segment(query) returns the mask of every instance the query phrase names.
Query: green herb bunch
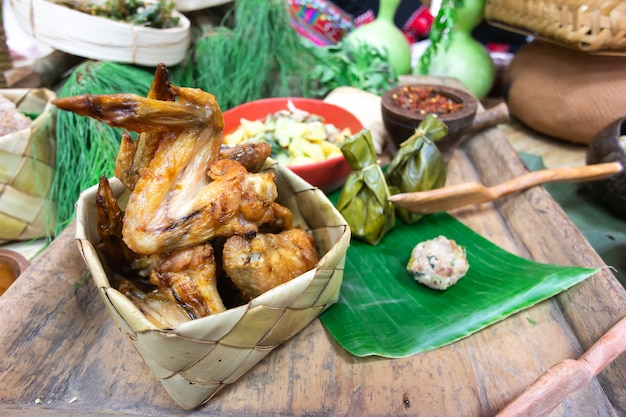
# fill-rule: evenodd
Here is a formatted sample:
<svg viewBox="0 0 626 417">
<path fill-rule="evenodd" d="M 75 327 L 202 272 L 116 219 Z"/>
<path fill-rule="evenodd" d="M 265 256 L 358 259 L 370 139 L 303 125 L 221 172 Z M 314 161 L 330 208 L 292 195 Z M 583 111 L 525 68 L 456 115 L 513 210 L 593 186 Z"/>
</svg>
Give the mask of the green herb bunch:
<svg viewBox="0 0 626 417">
<path fill-rule="evenodd" d="M 342 86 L 349 86 L 358 88 L 381 96 L 385 91 L 397 85 L 398 79 L 389 62 L 387 54 L 373 45 L 362 42 L 356 43 L 340 42 L 335 45 L 320 47 L 313 45 L 310 41 L 303 40 L 303 45 L 311 54 L 314 58 L 314 65 L 309 75 L 315 86 L 314 94 L 323 97 L 335 88 Z"/>
<path fill-rule="evenodd" d="M 311 61 L 303 51 L 299 36 L 292 27 L 286 2 L 275 0 L 247 0 L 235 2 L 230 12 L 218 26 L 209 28 L 196 39 L 185 61 L 172 71 L 172 77 L 178 85 L 200 88 L 216 96 L 223 111 L 246 102 L 268 97 L 287 96 L 308 96 L 308 80 L 303 75 L 310 71 Z"/>
<path fill-rule="evenodd" d="M 436 54 L 440 47 L 447 49 L 451 44 L 455 27 L 457 20 L 457 10 L 464 6 L 464 0 L 443 0 L 440 8 L 429 32 L 429 39 L 430 43 L 428 47 L 420 57 L 420 69 L 422 73 L 427 74 L 430 66 L 432 56 Z"/>
</svg>

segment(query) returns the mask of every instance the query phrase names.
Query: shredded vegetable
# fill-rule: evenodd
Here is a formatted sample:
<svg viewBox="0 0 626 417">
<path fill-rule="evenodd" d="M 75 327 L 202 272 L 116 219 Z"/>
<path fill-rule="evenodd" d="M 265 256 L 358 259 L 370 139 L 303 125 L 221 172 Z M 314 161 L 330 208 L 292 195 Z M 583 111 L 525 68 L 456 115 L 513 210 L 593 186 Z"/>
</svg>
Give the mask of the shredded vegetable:
<svg viewBox="0 0 626 417">
<path fill-rule="evenodd" d="M 270 114 L 263 120 L 253 120 L 241 119 L 241 124 L 235 131 L 224 136 L 224 144 L 230 146 L 248 142 L 264 141 L 270 145 L 273 158 L 287 165 L 300 165 L 323 161 L 329 158 L 342 155 L 339 145 L 352 133 L 346 128 L 342 130 L 330 123 L 326 123 L 322 117 L 297 108 L 289 100 L 287 109 Z"/>
</svg>

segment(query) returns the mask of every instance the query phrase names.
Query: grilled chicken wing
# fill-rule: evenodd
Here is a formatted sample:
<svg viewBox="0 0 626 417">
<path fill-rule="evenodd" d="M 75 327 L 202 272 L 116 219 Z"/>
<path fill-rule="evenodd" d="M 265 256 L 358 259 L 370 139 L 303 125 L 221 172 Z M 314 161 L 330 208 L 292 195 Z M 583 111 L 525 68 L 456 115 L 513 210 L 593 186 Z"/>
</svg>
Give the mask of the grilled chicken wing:
<svg viewBox="0 0 626 417">
<path fill-rule="evenodd" d="M 175 298 L 179 302 L 192 318 L 198 318 L 224 311 L 225 308 L 217 289 L 216 264 L 212 246 L 208 243 L 190 248 L 182 249 L 163 255 L 158 265 L 150 272 L 150 283 L 164 290 L 170 289 Z"/>
<path fill-rule="evenodd" d="M 133 190 L 144 168 L 146 168 L 153 157 L 162 139 L 163 132 L 159 131 L 145 132 L 139 134 L 136 140 L 133 140 L 130 134 L 124 131 L 122 137 L 115 166 L 115 175 L 128 189 Z M 174 101 L 176 97 L 169 81 L 169 72 L 165 65 L 161 64 L 156 67 L 155 75 L 148 93 L 148 98 L 157 100 L 168 101 Z"/>
<path fill-rule="evenodd" d="M 252 239 L 247 239 L 241 236 L 234 236 L 227 239 L 224 245 L 223 254 L 223 267 L 226 273 L 242 293 L 245 298 L 251 299 L 271 289 L 296 277 L 313 268 L 318 260 L 318 256 L 314 238 L 304 230 L 298 229 L 290 229 L 277 234 L 260 234 Z"/>
<path fill-rule="evenodd" d="M 105 176 L 101 176 L 99 182 L 95 200 L 96 204 L 97 226 L 102 240 L 99 248 L 111 267 L 115 270 L 126 273 L 132 270 L 132 263 L 136 261 L 140 256 L 129 249 L 123 240 L 122 231 L 122 225 L 123 213 L 116 199 L 113 195 L 109 182 Z"/>
<path fill-rule="evenodd" d="M 176 299 L 171 289 L 164 287 L 160 287 L 148 292 L 142 290 L 130 280 L 126 279 L 122 279 L 119 287 L 119 291 L 132 301 L 145 316 L 156 326 L 162 328 L 172 328 L 181 323 L 188 321 L 192 319 L 188 313 Z"/>
<path fill-rule="evenodd" d="M 273 173 L 248 173 L 244 166 L 233 160 L 219 160 L 223 125 L 222 113 L 214 96 L 199 89 L 170 86 L 178 101 L 166 101 L 140 97 L 132 94 L 88 95 L 57 99 L 53 103 L 60 108 L 96 118 L 109 124 L 142 133 L 147 132 L 159 132 L 159 145 L 148 165 L 143 168 L 127 204 L 123 227 L 124 240 L 130 249 L 140 254 L 153 254 L 193 246 L 220 235 L 255 234 L 262 224 L 274 221 L 273 204 L 277 194 Z"/>
</svg>

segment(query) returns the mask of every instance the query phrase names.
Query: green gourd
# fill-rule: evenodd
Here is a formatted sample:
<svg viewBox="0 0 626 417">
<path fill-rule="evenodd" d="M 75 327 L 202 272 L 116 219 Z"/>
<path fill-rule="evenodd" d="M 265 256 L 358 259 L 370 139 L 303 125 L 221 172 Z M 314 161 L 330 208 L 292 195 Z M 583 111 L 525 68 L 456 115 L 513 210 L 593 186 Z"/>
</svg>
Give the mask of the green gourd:
<svg viewBox="0 0 626 417">
<path fill-rule="evenodd" d="M 484 98 L 489 92 L 495 78 L 495 71 L 493 63 L 489 54 L 485 47 L 471 36 L 472 29 L 479 24 L 483 15 L 485 0 L 464 0 L 464 5 L 457 10 L 456 26 L 450 44 L 447 48 L 443 47 L 438 48 L 437 52 L 431 57 L 430 64 L 426 72 L 419 66 L 415 66 L 414 74 L 426 74 L 435 76 L 450 77 L 460 80 L 473 95 L 480 99 Z"/>
<path fill-rule="evenodd" d="M 395 26 L 394 19 L 395 14 L 401 0 L 381 0 L 378 15 L 372 22 L 361 26 L 349 33 L 343 40 L 358 46 L 358 43 L 367 43 L 387 52 L 390 65 L 398 76 L 411 73 L 411 50 L 409 42 L 401 31 Z"/>
</svg>

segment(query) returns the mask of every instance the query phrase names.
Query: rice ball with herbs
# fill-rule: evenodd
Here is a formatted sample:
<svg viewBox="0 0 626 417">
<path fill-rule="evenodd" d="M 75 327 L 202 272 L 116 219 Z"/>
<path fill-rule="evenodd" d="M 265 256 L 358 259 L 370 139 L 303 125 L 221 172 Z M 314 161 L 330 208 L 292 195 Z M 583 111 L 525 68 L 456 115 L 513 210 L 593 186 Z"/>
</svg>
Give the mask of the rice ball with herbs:
<svg viewBox="0 0 626 417">
<path fill-rule="evenodd" d="M 407 271 L 411 274 L 416 281 L 433 289 L 444 290 L 457 283 L 467 273 L 469 266 L 466 255 L 466 251 L 464 247 L 458 245 L 455 241 L 442 236 L 419 243 L 412 251 L 410 259 L 407 266 Z"/>
</svg>

